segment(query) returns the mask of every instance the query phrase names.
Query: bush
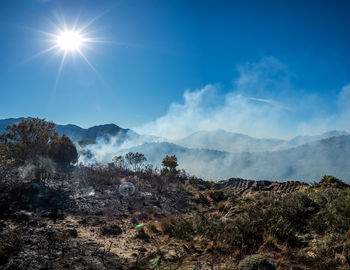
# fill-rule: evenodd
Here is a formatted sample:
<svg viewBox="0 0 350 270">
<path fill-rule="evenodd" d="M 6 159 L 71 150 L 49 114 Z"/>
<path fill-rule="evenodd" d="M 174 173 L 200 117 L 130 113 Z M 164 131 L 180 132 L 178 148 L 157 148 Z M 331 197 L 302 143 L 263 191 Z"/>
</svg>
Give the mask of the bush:
<svg viewBox="0 0 350 270">
<path fill-rule="evenodd" d="M 265 194 L 250 198 L 235 197 L 218 205 L 219 210 L 225 209 L 225 219 L 220 211 L 205 215 L 196 215 L 185 218 L 173 217 L 164 219 L 162 223 L 163 232 L 171 236 L 186 240 L 191 240 L 198 237 L 213 247 L 220 245 L 221 253 L 233 254 L 235 251 L 239 251 L 239 255 L 253 254 L 263 248 L 277 248 L 282 245 L 286 245 L 290 248 L 302 248 L 310 240 L 306 236 L 316 232 L 321 236 L 330 234 L 335 235 L 333 244 L 327 246 L 342 247 L 350 225 L 350 190 L 329 189 L 325 190 L 317 190 L 311 189 L 304 192 L 297 192 L 285 195 Z M 349 256 L 344 250 L 344 255 Z"/>
<path fill-rule="evenodd" d="M 214 191 L 209 194 L 209 195 L 215 202 L 219 202 L 225 199 L 225 195 L 223 191 Z"/>
<path fill-rule="evenodd" d="M 194 227 L 195 226 L 192 219 L 177 218 L 171 217 L 163 220 L 161 224 L 163 229 L 163 232 L 170 235 L 172 237 L 176 237 L 181 239 L 192 240 L 193 237 L 195 232 Z"/>
<path fill-rule="evenodd" d="M 75 177 L 82 178 L 83 180 L 85 185 L 93 187 L 96 190 L 103 191 L 106 187 L 119 183 L 120 179 L 120 169 L 118 168 L 108 166 L 96 165 L 92 165 L 87 167 L 81 167 L 77 172 L 77 176 Z"/>
<path fill-rule="evenodd" d="M 317 203 L 320 205 L 320 211 L 310 219 L 310 228 L 320 234 L 329 233 L 338 233 L 345 234 L 349 228 L 350 220 L 350 190 L 344 190 L 334 189 L 329 189 L 321 190 L 310 193 L 310 197 Z"/>
<path fill-rule="evenodd" d="M 27 162 L 36 164 L 40 157 L 47 158 L 51 158 L 61 166 L 63 167 L 67 167 L 72 163 L 77 163 L 78 154 L 75 146 L 67 136 L 59 137 L 53 122 L 48 122 L 43 119 L 34 118 L 36 119 L 23 120 L 18 124 L 5 127 L 6 132 L 0 135 L 0 163 L 3 164 L 10 161 L 18 165 L 22 165 Z"/>
<path fill-rule="evenodd" d="M 176 172 L 176 167 L 178 166 L 177 159 L 176 155 L 168 156 L 167 154 L 162 161 L 162 166 L 168 170 L 172 172 Z"/>
<path fill-rule="evenodd" d="M 40 119 L 36 118 L 29 120 L 23 120 L 18 124 L 11 125 L 5 128 L 6 132 L 0 135 L 0 142 L 6 146 L 8 156 L 14 159 L 17 164 L 22 164 L 26 161 L 33 160 L 40 156 L 47 156 L 49 142 L 54 139 L 58 137 L 58 135 L 55 129 L 55 124 L 52 122 L 46 122 L 45 119 Z"/>
<path fill-rule="evenodd" d="M 130 152 L 125 155 L 125 159 L 127 160 L 131 167 L 135 172 L 138 171 L 140 171 L 143 166 L 143 163 L 147 160 L 145 156 L 141 153 L 135 152 L 137 153 Z"/>
<path fill-rule="evenodd" d="M 350 187 L 350 186 L 341 180 L 333 176 L 329 175 L 324 175 L 322 179 L 321 180 L 320 179 L 319 186 L 323 187 L 327 187 L 342 188 Z"/>
<path fill-rule="evenodd" d="M 78 155 L 77 150 L 75 146 L 71 140 L 65 135 L 60 136 L 62 137 L 58 137 L 52 140 L 49 145 L 48 156 L 54 160 L 58 165 L 62 167 L 67 168 L 72 164 L 75 164 L 78 160 Z"/>
</svg>

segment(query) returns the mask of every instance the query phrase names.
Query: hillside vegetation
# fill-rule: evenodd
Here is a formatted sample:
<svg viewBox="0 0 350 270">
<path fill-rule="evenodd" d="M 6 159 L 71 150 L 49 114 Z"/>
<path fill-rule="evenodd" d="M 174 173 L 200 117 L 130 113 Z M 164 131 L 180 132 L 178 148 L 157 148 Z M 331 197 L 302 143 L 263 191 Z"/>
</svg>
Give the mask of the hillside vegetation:
<svg viewBox="0 0 350 270">
<path fill-rule="evenodd" d="M 55 145 L 59 137 L 55 134 L 54 125 L 44 126 L 39 119 L 13 126 L 1 137 L 0 198 L 0 269 L 248 269 L 350 269 L 350 186 L 340 179 L 327 174 L 312 185 L 295 181 L 283 182 L 257 181 L 234 178 L 218 182 L 205 181 L 189 175 L 184 170 L 179 170 L 177 157 L 173 155 L 164 156 L 160 170 L 148 164 L 144 155 L 136 152 L 114 157 L 113 162 L 106 165 L 94 164 L 89 166 L 77 165 L 74 157 L 71 143 L 66 138 L 64 143 Z M 51 148 L 58 149 L 59 159 L 49 153 Z M 13 132 L 30 135 L 26 136 L 11 137 Z M 42 137 L 43 133 L 52 135 Z"/>
</svg>

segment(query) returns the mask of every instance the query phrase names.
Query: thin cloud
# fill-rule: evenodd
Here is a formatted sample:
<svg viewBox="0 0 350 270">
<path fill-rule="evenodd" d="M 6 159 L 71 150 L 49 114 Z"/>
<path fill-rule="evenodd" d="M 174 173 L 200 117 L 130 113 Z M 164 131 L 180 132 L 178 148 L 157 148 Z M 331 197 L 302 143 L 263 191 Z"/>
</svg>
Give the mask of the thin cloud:
<svg viewBox="0 0 350 270">
<path fill-rule="evenodd" d="M 292 109 L 288 107 L 284 106 L 273 100 L 265 99 L 251 97 L 247 99 L 251 100 L 256 101 L 272 105 L 284 110 L 292 111 Z"/>
</svg>

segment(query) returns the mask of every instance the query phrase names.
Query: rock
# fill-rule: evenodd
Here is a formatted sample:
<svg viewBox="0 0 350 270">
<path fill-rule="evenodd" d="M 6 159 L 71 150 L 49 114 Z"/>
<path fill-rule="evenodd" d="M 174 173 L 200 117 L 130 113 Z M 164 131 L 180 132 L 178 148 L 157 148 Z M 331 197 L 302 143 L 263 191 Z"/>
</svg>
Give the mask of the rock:
<svg viewBox="0 0 350 270">
<path fill-rule="evenodd" d="M 274 270 L 276 269 L 276 265 L 274 261 L 270 258 L 268 258 L 258 254 L 254 254 L 256 255 L 251 255 L 246 257 L 239 263 L 238 268 L 240 270 Z"/>
<path fill-rule="evenodd" d="M 101 228 L 101 234 L 104 235 L 120 235 L 122 232 L 122 230 L 118 225 L 114 224 L 112 225 L 106 225 Z"/>
</svg>

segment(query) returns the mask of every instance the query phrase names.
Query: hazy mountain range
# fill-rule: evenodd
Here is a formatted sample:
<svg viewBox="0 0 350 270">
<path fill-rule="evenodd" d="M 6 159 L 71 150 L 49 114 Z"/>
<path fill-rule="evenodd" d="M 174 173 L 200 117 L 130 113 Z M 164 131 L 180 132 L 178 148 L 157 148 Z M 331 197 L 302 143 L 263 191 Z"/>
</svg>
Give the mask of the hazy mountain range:
<svg viewBox="0 0 350 270">
<path fill-rule="evenodd" d="M 244 134 L 233 133 L 222 130 L 210 131 L 199 131 L 179 140 L 171 142 L 150 136 L 141 135 L 129 129 L 124 129 L 114 124 L 106 124 L 85 129 L 75 125 L 57 125 L 57 131 L 61 134 L 65 134 L 80 145 L 81 154 L 89 153 L 89 158 L 93 157 L 93 161 L 104 162 L 110 162 L 113 156 L 131 151 L 144 153 L 149 162 L 159 166 L 164 155 L 177 155 L 180 167 L 192 174 L 208 179 L 223 179 L 234 177 L 253 179 L 286 180 L 302 180 L 310 182 L 318 180 L 325 174 L 332 174 L 349 182 L 350 178 L 350 134 L 344 131 L 332 131 L 316 136 L 298 136 L 289 140 L 285 140 L 270 138 L 254 138 Z M 0 120 L 0 134 L 7 125 L 18 123 L 21 118 Z"/>
<path fill-rule="evenodd" d="M 162 158 L 166 154 L 176 154 L 183 168 L 187 171 L 201 177 L 215 179 L 226 179 L 233 176 L 248 179 L 256 179 L 261 180 L 265 179 L 274 180 L 301 180 L 309 182 L 319 180 L 323 175 L 328 174 L 336 175 L 349 183 L 350 177 L 350 135 L 344 136 L 333 137 L 304 144 L 300 146 L 284 150 L 257 152 L 238 152 L 234 153 L 204 149 L 192 148 L 188 148 L 165 142 L 161 143 L 148 143 L 124 151 L 136 151 L 144 153 L 152 163 L 160 164 Z"/>
<path fill-rule="evenodd" d="M 294 147 L 314 141 L 344 135 L 350 135 L 350 134 L 344 131 L 331 131 L 320 135 L 312 136 L 297 136 L 290 140 L 285 140 L 269 138 L 267 139 L 254 138 L 244 134 L 228 132 L 224 130 L 218 130 L 214 131 L 198 131 L 182 139 L 174 141 L 177 145 L 193 148 L 202 148 L 221 151 L 232 152 L 253 152 L 272 151 L 288 149 Z"/>
</svg>

